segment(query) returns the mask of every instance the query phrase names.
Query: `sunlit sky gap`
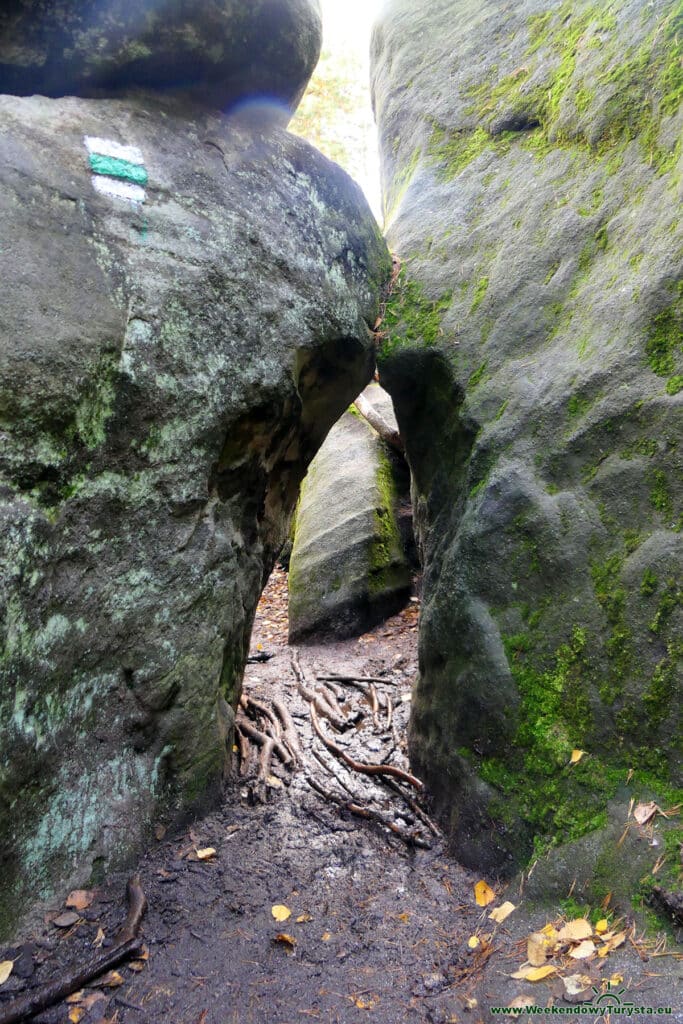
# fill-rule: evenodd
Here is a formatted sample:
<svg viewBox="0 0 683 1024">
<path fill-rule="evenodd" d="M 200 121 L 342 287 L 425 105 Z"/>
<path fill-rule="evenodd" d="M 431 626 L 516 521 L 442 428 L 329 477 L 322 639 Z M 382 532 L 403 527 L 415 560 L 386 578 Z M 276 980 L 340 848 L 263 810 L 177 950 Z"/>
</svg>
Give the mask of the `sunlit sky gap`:
<svg viewBox="0 0 683 1024">
<path fill-rule="evenodd" d="M 380 183 L 376 131 L 372 116 L 369 87 L 369 50 L 372 25 L 386 0 L 320 0 L 323 11 L 323 53 L 306 95 L 289 129 L 308 139 L 326 155 L 340 164 L 362 187 L 377 218 L 381 219 Z"/>
</svg>

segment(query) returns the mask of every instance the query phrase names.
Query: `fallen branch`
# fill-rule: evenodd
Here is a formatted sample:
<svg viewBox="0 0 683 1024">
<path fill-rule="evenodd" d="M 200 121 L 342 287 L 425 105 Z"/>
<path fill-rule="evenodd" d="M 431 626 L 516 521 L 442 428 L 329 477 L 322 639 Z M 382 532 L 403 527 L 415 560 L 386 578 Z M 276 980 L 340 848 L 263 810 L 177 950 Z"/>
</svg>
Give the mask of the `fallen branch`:
<svg viewBox="0 0 683 1024">
<path fill-rule="evenodd" d="M 135 875 L 128 881 L 127 890 L 128 911 L 124 924 L 116 936 L 112 948 L 99 955 L 88 964 L 63 979 L 49 982 L 26 996 L 11 1002 L 0 1016 L 0 1024 L 13 1024 L 30 1019 L 88 984 L 100 975 L 116 967 L 126 960 L 139 954 L 142 947 L 142 939 L 137 935 L 147 906 L 147 902 L 140 884 L 139 876 Z"/>
<path fill-rule="evenodd" d="M 431 844 L 422 837 L 406 831 L 394 822 L 375 810 L 347 800 L 327 790 L 316 780 L 306 774 L 306 780 L 313 789 L 326 799 L 356 816 L 373 821 L 388 829 L 408 845 L 425 849 L 431 849 Z"/>
<path fill-rule="evenodd" d="M 310 711 L 312 724 L 315 732 L 323 744 L 353 770 L 365 774 L 372 775 L 391 776 L 409 784 L 419 791 L 423 790 L 423 783 L 411 774 L 391 765 L 381 764 L 368 764 L 356 761 L 352 758 L 341 748 L 326 736 L 322 730 L 314 707 L 311 703 Z"/>
<path fill-rule="evenodd" d="M 374 407 L 370 401 L 361 393 L 354 401 L 355 408 L 362 417 L 372 426 L 379 436 L 398 452 L 404 454 L 404 446 L 402 440 L 398 431 L 394 429 Z"/>
<path fill-rule="evenodd" d="M 377 683 L 387 685 L 397 685 L 390 679 L 376 677 L 348 675 L 335 674 L 333 675 L 317 675 L 316 678 L 320 681 L 332 681 L 352 684 L 356 682 L 363 683 Z"/>
</svg>

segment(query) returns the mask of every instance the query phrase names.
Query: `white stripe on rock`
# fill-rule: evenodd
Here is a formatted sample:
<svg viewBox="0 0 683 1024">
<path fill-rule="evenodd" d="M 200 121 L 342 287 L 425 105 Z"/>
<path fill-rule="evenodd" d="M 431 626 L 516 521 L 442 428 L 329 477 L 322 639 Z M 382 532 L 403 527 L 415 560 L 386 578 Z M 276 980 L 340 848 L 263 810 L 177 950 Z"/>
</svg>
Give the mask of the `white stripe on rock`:
<svg viewBox="0 0 683 1024">
<path fill-rule="evenodd" d="M 110 197 L 128 200 L 138 203 L 144 203 L 146 198 L 146 193 L 145 189 L 138 185 L 133 183 L 97 175 L 93 175 L 91 180 L 95 190 L 102 194 Z"/>
<path fill-rule="evenodd" d="M 85 136 L 85 142 L 88 152 L 116 159 L 124 160 L 136 164 L 144 165 L 144 158 L 142 152 L 138 147 L 123 145 L 114 141 L 95 137 L 91 137 Z"/>
</svg>

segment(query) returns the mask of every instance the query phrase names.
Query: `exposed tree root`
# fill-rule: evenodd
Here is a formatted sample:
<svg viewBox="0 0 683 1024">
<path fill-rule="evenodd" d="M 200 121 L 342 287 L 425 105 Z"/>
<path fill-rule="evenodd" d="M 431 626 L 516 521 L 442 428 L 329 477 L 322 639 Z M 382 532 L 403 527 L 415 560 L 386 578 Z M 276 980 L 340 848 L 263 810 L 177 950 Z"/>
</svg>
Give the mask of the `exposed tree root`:
<svg viewBox="0 0 683 1024">
<path fill-rule="evenodd" d="M 274 709 L 282 724 L 283 732 L 283 740 L 292 754 L 294 761 L 298 761 L 302 759 L 302 751 L 301 746 L 294 722 L 286 705 L 281 699 L 275 698 L 272 702 Z"/>
<path fill-rule="evenodd" d="M 426 849 L 431 849 L 431 844 L 422 837 L 406 831 L 395 822 L 376 811 L 353 801 L 348 801 L 328 790 L 307 773 L 306 778 L 309 785 L 324 798 L 356 816 L 373 821 L 388 829 L 405 843 L 410 846 Z"/>
<path fill-rule="evenodd" d="M 324 745 L 329 750 L 355 771 L 368 775 L 391 776 L 409 784 L 419 791 L 423 789 L 422 782 L 410 774 L 395 766 L 383 764 L 377 765 L 356 761 L 325 735 L 320 725 L 314 705 L 310 704 L 311 720 L 315 733 Z"/>
<path fill-rule="evenodd" d="M 316 678 L 321 681 L 329 681 L 353 684 L 354 683 L 373 683 L 385 685 L 396 685 L 391 679 L 369 676 L 354 676 L 348 675 L 334 674 L 332 675 L 317 675 Z"/>
<path fill-rule="evenodd" d="M 99 955 L 88 964 L 63 979 L 50 982 L 27 995 L 10 1003 L 0 1015 L 0 1024 L 11 1024 L 30 1019 L 88 984 L 100 975 L 116 967 L 126 960 L 140 953 L 143 940 L 137 935 L 147 906 L 147 902 L 140 884 L 139 876 L 135 875 L 129 881 L 127 887 L 128 912 L 125 922 L 115 938 L 113 947 Z"/>
<path fill-rule="evenodd" d="M 300 664 L 297 651 L 292 648 L 291 655 L 291 663 L 297 682 L 297 689 L 301 696 L 314 708 L 321 717 L 326 717 L 337 731 L 342 732 L 349 728 L 350 723 L 339 714 L 337 709 L 330 705 L 328 701 L 307 686 L 304 674 Z"/>
</svg>

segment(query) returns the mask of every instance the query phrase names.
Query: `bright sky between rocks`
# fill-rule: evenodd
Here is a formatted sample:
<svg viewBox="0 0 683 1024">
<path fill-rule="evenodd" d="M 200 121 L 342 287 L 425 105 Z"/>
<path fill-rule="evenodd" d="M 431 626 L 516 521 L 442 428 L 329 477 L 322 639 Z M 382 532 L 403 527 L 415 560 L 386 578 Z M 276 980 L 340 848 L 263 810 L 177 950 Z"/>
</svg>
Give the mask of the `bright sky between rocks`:
<svg viewBox="0 0 683 1024">
<path fill-rule="evenodd" d="M 290 130 L 308 139 L 327 156 L 341 165 L 361 185 L 377 219 L 381 218 L 379 167 L 376 133 L 371 108 L 369 86 L 369 52 L 372 24 L 386 0 L 321 0 L 324 38 L 321 59 L 300 107 L 290 126 Z"/>
</svg>

